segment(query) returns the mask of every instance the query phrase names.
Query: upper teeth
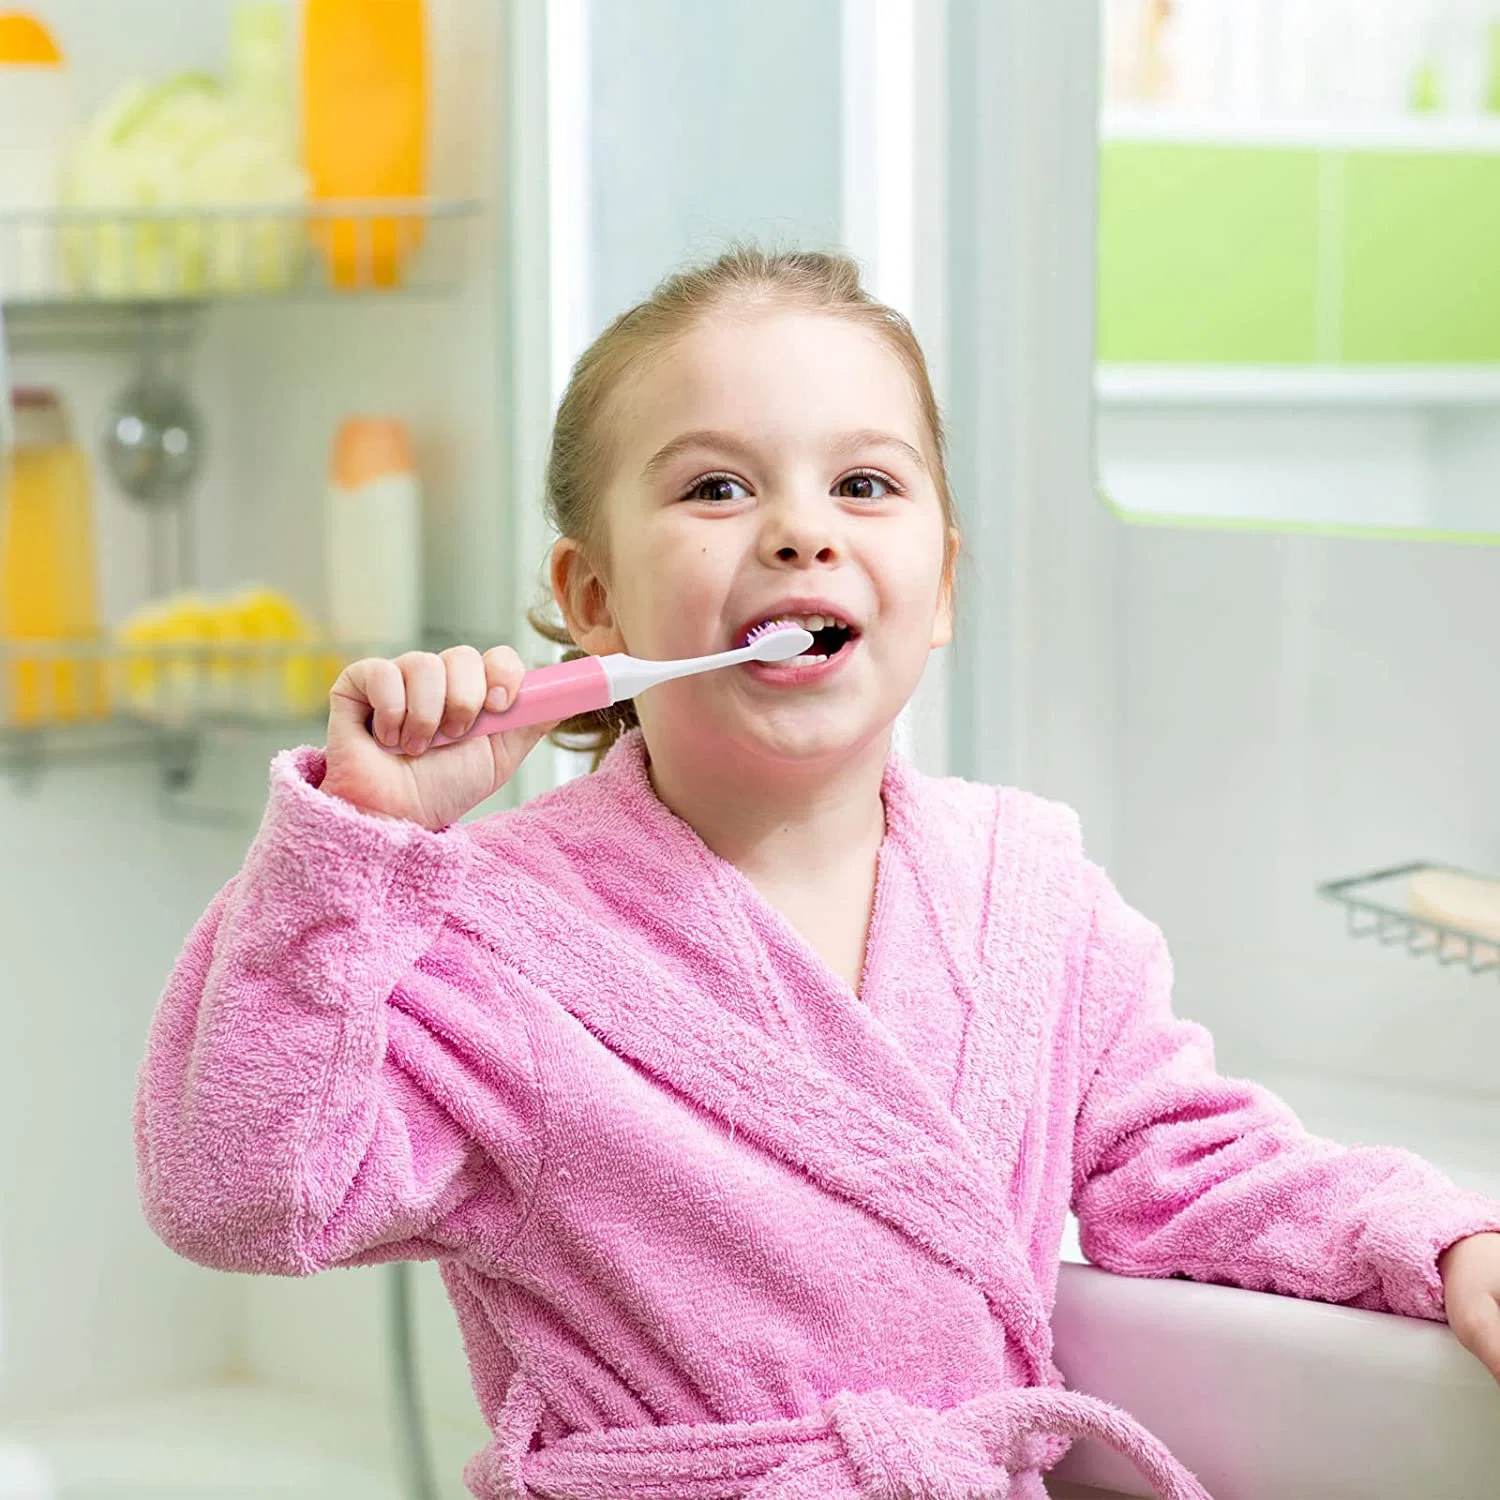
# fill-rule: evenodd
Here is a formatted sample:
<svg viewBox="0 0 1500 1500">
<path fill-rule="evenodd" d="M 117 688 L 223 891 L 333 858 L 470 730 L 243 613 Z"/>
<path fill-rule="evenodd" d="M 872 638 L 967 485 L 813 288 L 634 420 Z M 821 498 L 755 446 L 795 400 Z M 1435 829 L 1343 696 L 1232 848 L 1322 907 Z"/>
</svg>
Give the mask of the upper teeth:
<svg viewBox="0 0 1500 1500">
<path fill-rule="evenodd" d="M 833 617 L 821 615 L 811 615 L 802 617 L 792 616 L 785 617 L 787 622 L 799 625 L 811 633 L 816 633 L 820 630 L 837 627 L 842 623 Z"/>
</svg>

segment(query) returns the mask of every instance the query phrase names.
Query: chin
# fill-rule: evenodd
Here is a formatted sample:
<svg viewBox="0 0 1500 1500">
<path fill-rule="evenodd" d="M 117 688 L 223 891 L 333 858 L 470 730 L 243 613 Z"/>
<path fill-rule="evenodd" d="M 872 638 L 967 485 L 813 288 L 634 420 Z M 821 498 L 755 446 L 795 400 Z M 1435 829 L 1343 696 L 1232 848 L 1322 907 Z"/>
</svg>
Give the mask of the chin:
<svg viewBox="0 0 1500 1500">
<path fill-rule="evenodd" d="M 687 691 L 667 697 L 669 684 L 655 690 L 656 700 L 644 721 L 648 739 L 671 745 L 698 762 L 724 767 L 726 774 L 741 775 L 760 767 L 767 772 L 806 770 L 853 759 L 876 743 L 887 743 L 905 698 L 898 693 L 871 691 L 875 684 L 851 683 L 841 692 L 768 694 L 725 691 L 730 685 L 705 678 L 685 680 L 680 686 Z"/>
<path fill-rule="evenodd" d="M 723 727 L 725 736 L 742 756 L 786 767 L 812 767 L 824 762 L 847 760 L 890 733 L 895 718 L 789 706 L 784 710 L 739 719 Z"/>
</svg>

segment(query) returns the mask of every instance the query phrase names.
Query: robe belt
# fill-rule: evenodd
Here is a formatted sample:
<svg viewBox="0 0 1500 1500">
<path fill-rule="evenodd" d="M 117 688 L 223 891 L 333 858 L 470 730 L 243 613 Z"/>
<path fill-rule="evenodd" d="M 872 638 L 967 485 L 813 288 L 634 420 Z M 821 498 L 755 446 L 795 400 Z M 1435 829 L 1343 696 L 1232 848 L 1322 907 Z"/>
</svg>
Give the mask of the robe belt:
<svg viewBox="0 0 1500 1500">
<path fill-rule="evenodd" d="M 1071 1438 L 1093 1438 L 1129 1457 L 1162 1500 L 1210 1500 L 1205 1491 L 1161 1442 L 1122 1411 L 1098 1399 L 1054 1388 L 1021 1388 L 982 1395 L 944 1411 L 912 1406 L 887 1390 L 836 1395 L 814 1416 L 721 1424 L 700 1423 L 575 1433 L 533 1452 L 529 1448 L 545 1406 L 541 1393 L 523 1376 L 516 1377 L 507 1396 L 495 1443 L 468 1477 L 491 1500 L 1004 1500 L 1016 1475 L 1055 1464 Z"/>
</svg>

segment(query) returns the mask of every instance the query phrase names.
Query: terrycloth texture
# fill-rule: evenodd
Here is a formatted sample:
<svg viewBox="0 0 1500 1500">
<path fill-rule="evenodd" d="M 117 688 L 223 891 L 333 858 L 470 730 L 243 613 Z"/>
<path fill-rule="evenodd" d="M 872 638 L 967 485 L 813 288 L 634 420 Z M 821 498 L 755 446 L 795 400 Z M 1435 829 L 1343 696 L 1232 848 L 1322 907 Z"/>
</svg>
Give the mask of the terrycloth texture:
<svg viewBox="0 0 1500 1500">
<path fill-rule="evenodd" d="M 136 1109 L 141 1189 L 149 1220 L 168 1245 L 211 1267 L 289 1274 L 404 1257 L 438 1257 L 463 1328 L 477 1393 L 497 1439 L 467 1474 L 481 1497 L 642 1494 L 714 1500 L 993 1494 L 1013 1470 L 1012 1498 L 1042 1496 L 1038 1473 L 1085 1427 L 1126 1449 L 1171 1500 L 1197 1492 L 1141 1430 L 1100 1404 L 1041 1389 L 1056 1385 L 1049 1328 L 1063 1218 L 1073 1204 L 1091 1260 L 1123 1274 L 1186 1276 L 1435 1319 L 1443 1317 L 1436 1256 L 1459 1237 L 1500 1227 L 1500 1205 L 1466 1193 L 1410 1154 L 1316 1141 L 1263 1089 L 1217 1077 L 1207 1034 L 1170 1014 L 1170 971 L 1161 938 L 1084 858 L 1071 813 L 1021 793 L 927 778 L 893 757 L 884 783 L 887 823 L 861 996 L 855 998 L 772 906 L 654 797 L 636 733 L 598 771 L 514 812 L 438 834 L 364 815 L 321 792 L 322 754 L 306 749 L 277 757 L 267 815 L 245 864 L 189 938 L 154 1022 Z"/>
<path fill-rule="evenodd" d="M 667 1494 L 674 1500 L 712 1500 L 743 1495 L 748 1500 L 982 1500 L 986 1497 L 1043 1494 L 1035 1471 L 1049 1461 L 1047 1446 L 1034 1440 L 1042 1434 L 1097 1438 L 1131 1457 L 1165 1500 L 1209 1500 L 1205 1492 L 1160 1443 L 1126 1415 L 1096 1399 L 1050 1388 L 997 1391 L 941 1413 L 913 1407 L 888 1390 L 838 1394 L 817 1418 L 639 1428 L 570 1436 L 515 1466 L 522 1435 L 533 1430 L 544 1399 L 523 1377 L 514 1384 L 503 1429 L 509 1461 L 504 1471 L 472 1470 L 471 1478 L 484 1477 L 488 1493 L 553 1500 L 625 1500 L 642 1495 Z"/>
</svg>

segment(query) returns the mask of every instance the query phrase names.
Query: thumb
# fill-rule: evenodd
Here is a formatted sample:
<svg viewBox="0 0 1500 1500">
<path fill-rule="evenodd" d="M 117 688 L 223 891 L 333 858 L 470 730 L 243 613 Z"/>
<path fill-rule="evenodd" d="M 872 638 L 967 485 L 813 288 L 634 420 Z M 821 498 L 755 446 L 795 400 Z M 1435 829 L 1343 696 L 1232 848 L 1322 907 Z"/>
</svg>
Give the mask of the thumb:
<svg viewBox="0 0 1500 1500">
<path fill-rule="evenodd" d="M 488 737 L 494 757 L 497 788 L 509 782 L 521 764 L 536 746 L 557 727 L 558 721 L 506 730 Z"/>
</svg>

